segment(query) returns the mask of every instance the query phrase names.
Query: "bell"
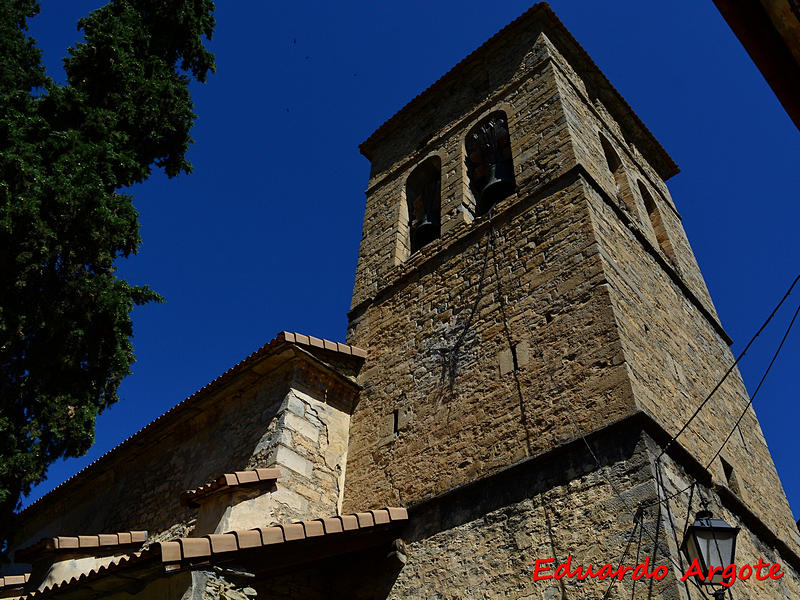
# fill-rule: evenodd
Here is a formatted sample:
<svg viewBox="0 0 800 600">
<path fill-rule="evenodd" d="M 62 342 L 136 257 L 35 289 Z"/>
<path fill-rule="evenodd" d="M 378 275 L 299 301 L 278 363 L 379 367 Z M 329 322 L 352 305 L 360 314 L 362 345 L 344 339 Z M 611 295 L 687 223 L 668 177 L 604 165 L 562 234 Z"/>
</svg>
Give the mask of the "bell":
<svg viewBox="0 0 800 600">
<path fill-rule="evenodd" d="M 507 160 L 496 164 L 489 165 L 489 171 L 487 180 L 479 194 L 480 214 L 487 212 L 498 201 L 511 195 L 515 189 L 515 183 L 512 162 Z"/>
<path fill-rule="evenodd" d="M 437 227 L 429 218 L 428 213 L 424 214 L 422 222 L 415 226 L 412 233 L 413 239 L 412 246 L 414 250 L 418 249 L 437 238 L 439 233 Z"/>
</svg>

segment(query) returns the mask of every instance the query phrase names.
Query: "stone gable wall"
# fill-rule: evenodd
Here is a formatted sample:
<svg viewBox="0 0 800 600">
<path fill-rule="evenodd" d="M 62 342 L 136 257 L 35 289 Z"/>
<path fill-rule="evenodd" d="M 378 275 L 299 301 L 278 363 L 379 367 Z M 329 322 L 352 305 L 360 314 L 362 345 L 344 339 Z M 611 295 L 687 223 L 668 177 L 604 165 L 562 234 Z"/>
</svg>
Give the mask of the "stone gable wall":
<svg viewBox="0 0 800 600">
<path fill-rule="evenodd" d="M 156 440 L 146 435 L 143 447 L 127 448 L 116 455 L 116 468 L 110 469 L 102 478 L 70 490 L 47 510 L 33 511 L 24 524 L 17 547 L 23 547 L 49 535 L 73 535 L 144 529 L 151 533 L 146 545 L 180 536 L 195 536 L 331 515 L 340 514 L 348 445 L 353 389 L 346 393 L 339 382 L 325 382 L 327 378 L 304 361 L 291 361 L 241 387 L 230 386 L 207 401 L 193 416 L 176 419 L 172 427 L 161 431 Z M 201 510 L 182 506 L 178 498 L 183 490 L 195 488 L 228 472 L 275 466 L 282 472 L 272 488 L 245 486 L 204 499 Z M 54 516 L 53 505 L 61 512 Z"/>
<path fill-rule="evenodd" d="M 244 469 L 286 394 L 291 369 L 284 369 L 283 373 L 272 375 L 260 385 L 223 390 L 191 417 L 185 416 L 157 437 L 149 435 L 142 439 L 142 446 L 136 445 L 117 455 L 111 467 L 104 472 L 79 486 L 68 483 L 69 489 L 54 502 L 47 501 L 46 510 L 33 506 L 30 514 L 25 515 L 21 532 L 25 537 L 18 546 L 37 541 L 42 537 L 133 530 L 148 530 L 153 538 L 165 531 L 185 535 L 195 511 L 181 505 L 179 497 L 182 491 L 198 487 L 226 472 Z"/>
</svg>

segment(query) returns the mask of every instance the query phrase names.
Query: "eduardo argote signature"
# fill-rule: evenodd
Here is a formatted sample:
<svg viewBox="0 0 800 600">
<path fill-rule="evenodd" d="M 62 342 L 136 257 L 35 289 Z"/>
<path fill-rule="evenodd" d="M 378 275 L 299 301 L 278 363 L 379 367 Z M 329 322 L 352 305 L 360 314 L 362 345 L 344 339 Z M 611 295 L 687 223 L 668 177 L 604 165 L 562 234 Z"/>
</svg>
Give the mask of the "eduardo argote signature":
<svg viewBox="0 0 800 600">
<path fill-rule="evenodd" d="M 668 568 L 661 564 L 650 571 L 650 558 L 646 557 L 643 563 L 626 566 L 622 565 L 616 566 L 609 564 L 598 565 L 596 571 L 592 564 L 585 566 L 577 565 L 572 569 L 572 557 L 568 556 L 566 560 L 553 568 L 554 558 L 536 559 L 532 576 L 534 581 L 553 579 L 572 578 L 583 580 L 591 577 L 600 580 L 616 577 L 619 581 L 629 574 L 632 580 L 648 579 L 661 580 L 668 574 Z M 718 583 L 728 588 L 738 579 L 747 581 L 753 574 L 758 581 L 781 579 L 784 574 L 779 563 L 769 563 L 760 558 L 756 564 L 744 564 L 738 567 L 734 562 L 725 567 L 711 566 L 706 573 L 701 568 L 697 559 L 693 561 L 679 580 L 685 581 L 690 577 L 696 577 L 702 581 Z"/>
</svg>

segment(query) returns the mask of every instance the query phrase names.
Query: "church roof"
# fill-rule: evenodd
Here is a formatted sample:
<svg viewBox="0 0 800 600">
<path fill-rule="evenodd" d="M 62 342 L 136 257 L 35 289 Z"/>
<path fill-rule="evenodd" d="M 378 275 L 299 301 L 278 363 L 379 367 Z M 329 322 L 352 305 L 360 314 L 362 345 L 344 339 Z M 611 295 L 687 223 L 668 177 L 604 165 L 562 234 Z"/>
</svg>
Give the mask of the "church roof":
<svg viewBox="0 0 800 600">
<path fill-rule="evenodd" d="M 130 584 L 131 580 L 146 573 L 152 576 L 163 576 L 195 563 L 212 564 L 232 562 L 275 572 L 328 557 L 376 546 L 390 539 L 409 519 L 405 508 L 389 507 L 381 509 L 258 528 L 155 543 L 145 550 L 114 559 L 108 563 L 40 590 L 28 591 L 21 599 L 36 599 L 63 595 L 70 597 L 73 591 L 79 594 L 81 586 L 90 585 L 92 589 L 111 593 Z M 113 580 L 117 574 L 120 580 Z"/>
<path fill-rule="evenodd" d="M 14 557 L 15 561 L 29 563 L 35 561 L 43 554 L 57 551 L 78 552 L 85 552 L 92 553 L 100 549 L 104 550 L 135 545 L 141 546 L 146 540 L 148 535 L 148 531 L 130 531 L 118 533 L 71 536 L 60 536 L 44 538 L 38 542 L 26 548 L 18 550 Z"/>
<path fill-rule="evenodd" d="M 355 365 L 360 365 L 367 355 L 366 351 L 358 347 L 298 333 L 282 331 L 272 340 L 260 348 L 179 403 L 88 465 L 80 471 L 22 510 L 18 515 L 23 517 L 31 514 L 41 506 L 62 494 L 67 488 L 88 476 L 121 451 L 133 445 L 140 440 L 142 436 L 172 421 L 198 402 L 229 383 L 237 376 L 269 357 L 276 354 L 288 344 L 299 347 L 314 356 L 336 356 Z M 360 388 L 351 378 L 342 376 L 341 379 L 356 389 Z"/>
<path fill-rule="evenodd" d="M 238 471 L 221 475 L 216 479 L 197 488 L 183 492 L 180 497 L 182 505 L 193 507 L 199 506 L 199 501 L 213 493 L 225 491 L 229 489 L 241 486 L 249 486 L 275 482 L 280 475 L 280 470 L 276 468 L 258 468 L 252 470 Z"/>
</svg>

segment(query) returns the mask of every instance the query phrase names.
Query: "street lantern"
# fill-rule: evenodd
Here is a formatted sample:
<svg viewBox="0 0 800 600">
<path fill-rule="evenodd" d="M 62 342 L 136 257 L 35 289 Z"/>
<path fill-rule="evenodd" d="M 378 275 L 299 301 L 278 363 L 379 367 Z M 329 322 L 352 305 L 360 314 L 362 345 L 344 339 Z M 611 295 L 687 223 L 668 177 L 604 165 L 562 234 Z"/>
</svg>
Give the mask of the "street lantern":
<svg viewBox="0 0 800 600">
<path fill-rule="evenodd" d="M 736 538 L 740 529 L 730 525 L 722 519 L 713 518 L 711 511 L 702 510 L 697 513 L 695 522 L 688 528 L 681 549 L 691 563 L 697 558 L 701 571 L 707 576 L 710 567 L 726 567 L 734 562 Z M 722 570 L 717 570 L 711 580 L 698 578 L 698 583 L 706 585 L 720 585 L 722 581 Z M 714 597 L 723 597 L 725 590 L 720 590 L 714 593 Z"/>
</svg>

